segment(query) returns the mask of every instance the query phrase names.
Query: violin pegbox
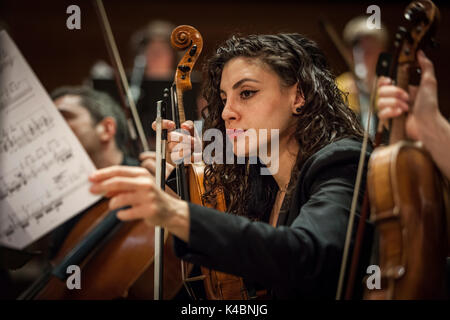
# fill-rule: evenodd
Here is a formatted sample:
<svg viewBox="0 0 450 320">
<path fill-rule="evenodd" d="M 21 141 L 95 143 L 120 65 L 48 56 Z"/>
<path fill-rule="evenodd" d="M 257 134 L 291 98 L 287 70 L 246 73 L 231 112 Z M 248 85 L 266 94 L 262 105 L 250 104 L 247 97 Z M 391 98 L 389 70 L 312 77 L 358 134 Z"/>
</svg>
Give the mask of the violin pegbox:
<svg viewBox="0 0 450 320">
<path fill-rule="evenodd" d="M 201 34 L 194 27 L 186 25 L 181 25 L 173 30 L 171 37 L 171 43 L 173 48 L 177 50 L 188 50 L 178 64 L 175 76 L 175 81 L 177 85 L 177 88 L 183 92 L 191 89 L 192 87 L 190 76 L 194 66 L 203 48 L 203 40 Z"/>
<path fill-rule="evenodd" d="M 416 53 L 418 49 L 422 48 L 426 45 L 436 43 L 432 38 L 434 35 L 440 16 L 438 9 L 431 0 L 419 0 L 413 2 L 405 9 L 404 16 L 406 22 L 404 27 L 399 27 L 399 28 L 395 36 L 395 45 L 397 49 L 399 49 L 398 63 L 414 63 L 416 59 Z"/>
</svg>

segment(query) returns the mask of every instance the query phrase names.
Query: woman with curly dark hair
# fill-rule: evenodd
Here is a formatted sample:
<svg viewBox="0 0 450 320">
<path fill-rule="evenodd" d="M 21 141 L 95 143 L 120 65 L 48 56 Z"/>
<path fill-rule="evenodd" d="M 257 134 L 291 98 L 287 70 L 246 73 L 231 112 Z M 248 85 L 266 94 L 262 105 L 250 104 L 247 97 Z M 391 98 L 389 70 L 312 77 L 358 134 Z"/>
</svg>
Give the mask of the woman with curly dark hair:
<svg viewBox="0 0 450 320">
<path fill-rule="evenodd" d="M 213 202 L 213 193 L 220 188 L 224 192 L 229 214 L 176 199 L 156 188 L 153 177 L 143 168 L 112 167 L 97 171 L 90 178 L 93 183 L 91 192 L 111 194 L 110 208 L 117 208 L 128 205 L 132 208 L 118 212 L 118 218 L 125 220 L 143 218 L 155 225 L 161 225 L 175 236 L 175 247 L 177 255 L 186 261 L 242 277 L 249 288 L 266 287 L 274 298 L 333 298 L 336 290 L 350 208 L 361 147 L 362 131 L 354 114 L 348 107 L 331 74 L 324 56 L 314 42 L 298 34 L 279 34 L 275 35 L 254 35 L 246 37 L 233 37 L 225 42 L 207 63 L 204 96 L 208 104 L 203 111 L 205 121 L 204 130 L 217 129 L 229 140 L 235 162 L 229 165 L 225 159 L 228 155 L 224 142 L 224 153 L 214 157 L 217 161 L 207 164 L 205 172 L 206 201 Z M 264 163 L 262 156 L 255 162 L 251 155 L 259 155 L 262 149 L 271 150 L 271 163 Z M 249 131 L 255 132 L 257 139 L 247 139 Z M 270 175 L 261 175 L 261 168 L 269 169 Z M 165 128 L 174 128 L 168 120 Z M 204 151 L 214 141 L 203 145 Z M 193 127 L 191 123 L 184 123 L 185 128 Z"/>
</svg>

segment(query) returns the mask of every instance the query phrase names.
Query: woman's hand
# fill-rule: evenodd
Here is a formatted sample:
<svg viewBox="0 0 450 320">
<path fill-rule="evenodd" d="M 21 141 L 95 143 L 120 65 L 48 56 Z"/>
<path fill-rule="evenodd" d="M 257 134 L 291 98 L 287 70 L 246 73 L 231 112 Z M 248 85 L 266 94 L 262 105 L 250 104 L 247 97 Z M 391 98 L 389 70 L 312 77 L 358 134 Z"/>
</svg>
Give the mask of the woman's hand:
<svg viewBox="0 0 450 320">
<path fill-rule="evenodd" d="M 384 77 L 379 79 L 378 88 L 378 99 L 377 103 L 379 110 L 378 116 L 382 121 L 399 116 L 403 113 L 409 111 L 412 104 L 412 111 L 408 113 L 406 121 L 406 131 L 408 136 L 415 140 L 422 140 L 426 130 L 430 129 L 429 124 L 434 122 L 439 113 L 437 94 L 437 82 L 435 77 L 433 64 L 425 55 L 422 51 L 418 51 L 417 58 L 422 71 L 421 81 L 419 87 L 409 87 L 409 94 L 404 90 L 392 84 L 392 80 Z"/>
<path fill-rule="evenodd" d="M 194 162 L 192 158 L 194 155 L 194 145 L 200 143 L 200 150 L 201 148 L 201 142 L 194 139 L 194 123 L 189 120 L 181 124 L 181 129 L 175 130 L 175 123 L 172 121 L 164 119 L 162 122 L 162 129 L 168 129 L 168 134 L 167 138 L 168 140 L 168 144 L 166 158 L 167 162 L 173 166 L 174 166 L 178 163 L 182 161 L 180 160 L 191 157 L 190 158 L 191 163 Z M 152 127 L 156 132 L 156 120 L 152 123 Z"/>
<path fill-rule="evenodd" d="M 145 151 L 147 152 L 142 152 L 139 156 L 140 161 L 141 159 L 141 166 L 145 168 L 154 176 L 156 176 L 156 152 L 152 151 Z M 167 179 L 168 178 L 175 167 L 170 163 L 166 161 L 166 166 L 165 179 Z"/>
<path fill-rule="evenodd" d="M 111 210 L 121 208 L 125 206 L 130 206 L 131 208 L 120 210 L 117 215 L 119 219 L 124 220 L 145 219 L 146 222 L 152 225 L 159 225 L 167 229 L 181 239 L 187 242 L 189 237 L 189 210 L 186 202 L 175 198 L 162 191 L 155 183 L 153 176 L 149 173 L 147 169 L 141 167 L 119 166 L 113 166 L 95 171 L 89 178 L 92 183 L 90 191 L 95 194 L 102 194 L 110 198 L 109 206 Z"/>
</svg>

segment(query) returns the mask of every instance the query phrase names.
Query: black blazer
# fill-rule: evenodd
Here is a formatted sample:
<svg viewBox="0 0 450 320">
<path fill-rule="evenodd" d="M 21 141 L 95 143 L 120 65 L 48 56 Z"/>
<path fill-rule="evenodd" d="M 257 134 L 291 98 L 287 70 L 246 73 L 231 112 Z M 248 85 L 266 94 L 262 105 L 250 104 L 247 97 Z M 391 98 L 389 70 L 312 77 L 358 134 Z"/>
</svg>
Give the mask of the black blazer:
<svg viewBox="0 0 450 320">
<path fill-rule="evenodd" d="M 318 151 L 305 162 L 299 177 L 288 212 L 280 213 L 276 228 L 264 222 L 253 222 L 244 217 L 225 213 L 190 203 L 190 227 L 189 244 L 175 237 L 175 251 L 178 257 L 189 262 L 239 276 L 251 283 L 258 283 L 271 290 L 274 297 L 283 299 L 298 298 L 334 298 L 336 290 L 357 169 L 361 148 L 361 142 L 346 138 L 330 144 Z M 365 181 L 365 169 L 358 204 L 362 203 Z M 366 165 L 370 155 L 371 147 L 365 155 Z"/>
</svg>

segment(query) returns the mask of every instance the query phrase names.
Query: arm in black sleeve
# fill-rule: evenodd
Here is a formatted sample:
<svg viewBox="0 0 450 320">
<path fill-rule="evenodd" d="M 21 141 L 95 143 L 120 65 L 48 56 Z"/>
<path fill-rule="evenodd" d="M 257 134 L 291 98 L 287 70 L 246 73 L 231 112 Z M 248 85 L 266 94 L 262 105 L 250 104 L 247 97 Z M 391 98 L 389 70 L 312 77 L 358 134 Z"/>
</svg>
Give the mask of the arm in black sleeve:
<svg viewBox="0 0 450 320">
<path fill-rule="evenodd" d="M 334 152 L 324 153 L 314 159 L 306 178 L 299 182 L 305 185 L 300 189 L 308 193 L 307 200 L 301 208 L 299 214 L 290 226 L 282 226 L 275 228 L 266 223 L 249 221 L 249 219 L 190 204 L 190 239 L 188 244 L 176 239 L 175 248 L 178 255 L 184 260 L 220 271 L 231 273 L 272 288 L 278 297 L 309 296 L 334 296 L 344 243 L 349 210 L 351 203 L 359 153 L 353 151 L 338 158 Z"/>
</svg>

